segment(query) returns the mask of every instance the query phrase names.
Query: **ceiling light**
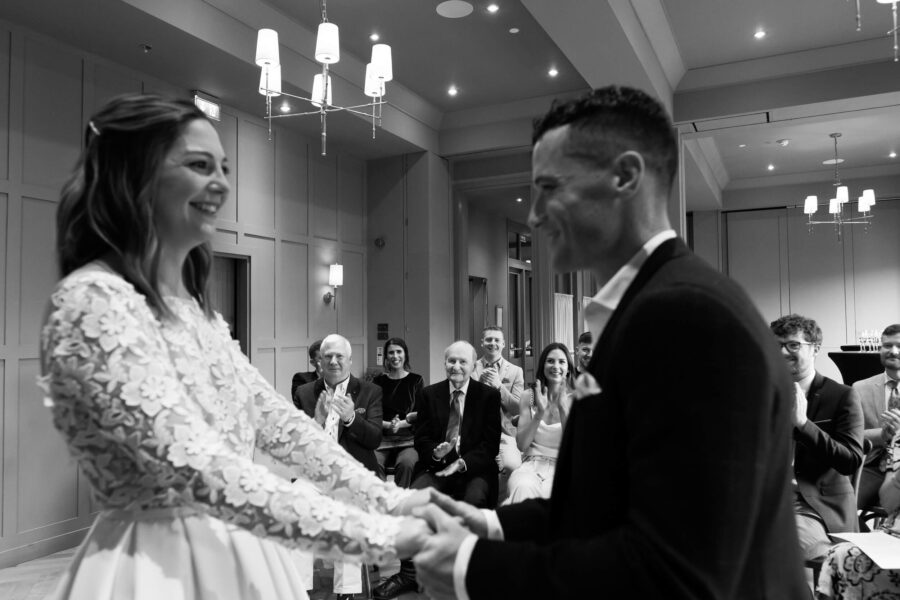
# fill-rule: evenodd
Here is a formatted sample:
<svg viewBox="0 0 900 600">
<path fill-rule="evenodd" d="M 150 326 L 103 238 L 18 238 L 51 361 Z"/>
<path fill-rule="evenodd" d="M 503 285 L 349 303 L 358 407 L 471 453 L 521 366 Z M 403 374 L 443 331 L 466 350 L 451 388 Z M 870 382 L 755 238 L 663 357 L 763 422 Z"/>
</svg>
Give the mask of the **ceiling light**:
<svg viewBox="0 0 900 600">
<path fill-rule="evenodd" d="M 370 34 L 369 38 L 372 42 L 376 42 L 379 41 L 380 37 L 378 33 L 374 33 Z"/>
<path fill-rule="evenodd" d="M 436 11 L 440 16 L 453 19 L 465 17 L 472 13 L 474 9 L 471 3 L 461 0 L 447 0 L 436 5 Z"/>
<path fill-rule="evenodd" d="M 548 75 L 551 77 L 556 77 L 558 74 L 559 73 L 557 69 L 555 68 L 550 68 L 548 72 Z"/>
<path fill-rule="evenodd" d="M 498 12 L 500 7 L 496 4 L 489 4 L 486 9 L 489 13 L 493 14 Z"/>
<path fill-rule="evenodd" d="M 867 226 L 872 221 L 872 215 L 868 212 L 876 202 L 875 194 L 873 189 L 866 189 L 858 199 L 857 209 L 861 216 L 854 217 L 849 214 L 845 217 L 843 205 L 849 202 L 849 191 L 847 186 L 841 184 L 838 169 L 838 165 L 844 161 L 838 157 L 837 142 L 842 133 L 832 133 L 828 135 L 834 140 L 834 158 L 822 162 L 834 166 L 834 177 L 835 197 L 829 200 L 828 209 L 831 219 L 824 221 L 812 221 L 812 215 L 817 211 L 818 205 L 817 195 L 807 196 L 804 203 L 804 213 L 808 215 L 808 227 L 811 234 L 813 225 L 824 224 L 834 226 L 836 232 L 839 239 L 841 238 L 841 225 L 848 224 L 863 224 Z"/>
<path fill-rule="evenodd" d="M 520 29 L 516 27 L 513 27 L 509 29 L 509 33 L 512 34 L 516 34 L 520 32 Z"/>
<path fill-rule="evenodd" d="M 322 71 L 314 77 L 311 98 L 282 92 L 278 35 L 273 29 L 260 29 L 258 34 L 255 63 L 262 68 L 258 92 L 266 97 L 266 116 L 271 141 L 271 123 L 273 118 L 312 115 L 319 115 L 321 125 L 321 155 L 326 156 L 327 116 L 329 112 L 347 111 L 371 118 L 374 139 L 376 122 L 381 125 L 381 113 L 385 88 L 384 83 L 393 80 L 391 49 L 387 44 L 373 44 L 371 63 L 367 67 L 364 88 L 367 94 L 373 98 L 372 102 L 345 107 L 333 105 L 333 92 L 329 65 L 340 62 L 339 31 L 337 24 L 328 22 L 326 0 L 321 0 L 321 22 L 318 26 L 314 58 L 322 65 Z M 282 114 L 273 116 L 271 98 L 280 94 L 312 103 L 317 110 L 303 112 L 289 113 L 290 107 L 286 102 L 281 105 Z M 373 90 L 377 95 L 369 94 Z"/>
<path fill-rule="evenodd" d="M 748 145 L 744 143 L 738 145 L 739 148 L 744 148 Z"/>
<path fill-rule="evenodd" d="M 456 86 L 452 85 L 447 90 L 448 95 L 452 96 L 456 96 L 458 94 L 458 90 Z"/>
<path fill-rule="evenodd" d="M 767 167 L 767 170 L 772 171 L 776 168 L 775 167 L 773 164 L 769 164 Z"/>
<path fill-rule="evenodd" d="M 893 28 L 886 33 L 886 35 L 893 35 L 893 61 L 897 63 L 900 58 L 900 47 L 898 47 L 898 27 L 897 6 L 898 0 L 876 0 L 877 3 L 884 4 L 891 4 L 893 24 Z M 856 7 L 856 30 L 861 32 L 860 2 L 857 0 Z"/>
<path fill-rule="evenodd" d="M 893 151 L 888 154 L 889 158 L 893 158 L 892 159 L 897 157 L 897 153 L 894 151 Z"/>
<path fill-rule="evenodd" d="M 285 101 L 281 104 L 280 109 L 281 113 L 285 113 L 289 112 L 291 107 L 290 106 L 287 101 Z"/>
<path fill-rule="evenodd" d="M 785 147 L 789 145 L 790 141 L 790 139 L 778 139 L 780 140 L 776 140 L 776 144 L 782 147 Z"/>
<path fill-rule="evenodd" d="M 754 38 L 758 40 L 760 40 L 766 37 L 767 33 L 766 31 L 762 29 L 758 29 L 754 34 Z"/>
<path fill-rule="evenodd" d="M 519 198 L 516 198 L 516 202 L 519 203 L 523 202 L 523 199 L 521 197 L 517 197 Z"/>
</svg>

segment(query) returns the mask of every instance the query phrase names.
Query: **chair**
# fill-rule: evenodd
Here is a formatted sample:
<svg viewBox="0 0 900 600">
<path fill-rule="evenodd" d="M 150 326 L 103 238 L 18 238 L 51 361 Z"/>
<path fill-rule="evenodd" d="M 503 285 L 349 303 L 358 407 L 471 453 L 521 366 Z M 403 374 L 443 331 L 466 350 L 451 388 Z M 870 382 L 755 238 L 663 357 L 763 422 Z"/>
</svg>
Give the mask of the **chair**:
<svg viewBox="0 0 900 600">
<path fill-rule="evenodd" d="M 862 461 L 854 474 L 852 482 L 852 486 L 855 494 L 858 493 L 859 486 L 864 466 L 866 461 L 866 457 L 872 450 L 872 444 L 870 440 L 864 440 Z M 813 570 L 813 583 L 817 582 L 825 556 L 825 554 L 814 558 L 805 560 L 805 567 Z M 863 523 L 861 515 L 860 517 L 860 524 Z"/>
</svg>

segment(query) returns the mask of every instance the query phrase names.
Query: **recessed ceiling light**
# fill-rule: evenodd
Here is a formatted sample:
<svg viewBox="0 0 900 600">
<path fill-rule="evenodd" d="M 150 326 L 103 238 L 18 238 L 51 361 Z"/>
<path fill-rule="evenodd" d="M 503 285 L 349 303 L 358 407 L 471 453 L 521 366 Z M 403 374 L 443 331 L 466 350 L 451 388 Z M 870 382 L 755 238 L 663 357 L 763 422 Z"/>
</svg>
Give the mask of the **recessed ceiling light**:
<svg viewBox="0 0 900 600">
<path fill-rule="evenodd" d="M 286 113 L 290 111 L 290 106 L 287 101 L 285 101 L 280 105 L 280 110 L 282 113 Z"/>
<path fill-rule="evenodd" d="M 889 157 L 892 158 L 892 159 L 897 157 L 897 153 L 893 151 L 889 153 Z"/>
<path fill-rule="evenodd" d="M 517 199 L 516 197 L 516 202 L 519 203 L 520 203 L 524 200 L 520 197 L 518 197 Z"/>
<path fill-rule="evenodd" d="M 520 29 L 516 27 L 513 27 L 509 29 L 509 33 L 514 34 L 516 34 L 520 32 Z"/>
<path fill-rule="evenodd" d="M 448 88 L 447 93 L 451 96 L 455 96 L 458 94 L 458 90 L 456 86 L 452 85 Z"/>
<path fill-rule="evenodd" d="M 380 37 L 378 33 L 374 33 L 374 31 L 369 37 L 369 38 L 372 42 L 376 42 L 379 41 Z"/>
<path fill-rule="evenodd" d="M 499 11 L 499 6 L 496 4 L 491 4 L 487 6 L 487 11 L 492 14 L 493 14 Z"/>
<path fill-rule="evenodd" d="M 758 29 L 754 34 L 754 38 L 758 40 L 760 40 L 766 37 L 767 33 L 766 31 L 762 29 Z"/>
<path fill-rule="evenodd" d="M 773 171 L 775 168 L 775 166 L 773 164 L 769 164 L 767 167 L 767 168 L 769 171 Z"/>
<path fill-rule="evenodd" d="M 559 72 L 558 71 L 555 67 L 549 69 L 548 74 L 551 77 L 555 77 L 557 76 Z"/>
<path fill-rule="evenodd" d="M 465 17 L 472 13 L 474 9 L 471 3 L 461 0 L 447 0 L 436 5 L 436 12 L 441 16 L 447 18 L 460 18 Z"/>
<path fill-rule="evenodd" d="M 744 143 L 738 145 L 739 148 L 744 148 L 748 145 Z"/>
<path fill-rule="evenodd" d="M 823 165 L 826 165 L 831 166 L 836 164 L 840 164 L 844 162 L 844 158 L 830 158 L 832 159 L 827 159 L 822 162 Z"/>
<path fill-rule="evenodd" d="M 790 141 L 790 139 L 782 139 L 776 140 L 776 144 L 777 144 L 782 147 L 785 147 L 789 145 Z"/>
</svg>

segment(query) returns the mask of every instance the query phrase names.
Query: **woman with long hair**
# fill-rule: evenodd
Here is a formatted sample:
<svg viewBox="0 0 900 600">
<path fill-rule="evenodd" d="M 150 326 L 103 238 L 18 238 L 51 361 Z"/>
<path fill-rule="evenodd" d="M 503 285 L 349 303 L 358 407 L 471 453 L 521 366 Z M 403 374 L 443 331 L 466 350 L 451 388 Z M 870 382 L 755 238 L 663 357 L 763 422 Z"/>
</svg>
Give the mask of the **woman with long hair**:
<svg viewBox="0 0 900 600">
<path fill-rule="evenodd" d="M 311 548 L 320 556 L 352 556 L 368 562 L 382 562 L 414 551 L 427 529 L 421 520 L 395 517 L 425 499 L 385 483 L 354 460 L 318 426 L 273 389 L 231 339 L 225 321 L 210 307 L 207 290 L 216 217 L 229 194 L 227 159 L 212 123 L 190 102 L 151 95 L 129 95 L 113 99 L 90 119 L 85 132 L 85 146 L 74 173 L 63 189 L 57 217 L 57 253 L 63 277 L 53 292 L 41 336 L 41 379 L 56 426 L 91 485 L 101 511 L 60 584 L 59 598 L 270 599 L 305 598 L 305 584 L 298 576 L 287 547 Z M 252 461 L 254 450 L 268 454 L 286 466 L 298 480 L 294 485 Z"/>
<path fill-rule="evenodd" d="M 537 380 L 532 388 L 524 391 L 521 397 L 516 439 L 518 447 L 522 454 L 522 464 L 511 473 L 508 484 L 509 496 L 504 504 L 511 504 L 530 498 L 550 498 L 557 455 L 570 404 L 569 391 L 571 384 L 571 376 L 574 370 L 569 351 L 564 344 L 554 342 L 544 348 L 539 358 Z"/>
</svg>

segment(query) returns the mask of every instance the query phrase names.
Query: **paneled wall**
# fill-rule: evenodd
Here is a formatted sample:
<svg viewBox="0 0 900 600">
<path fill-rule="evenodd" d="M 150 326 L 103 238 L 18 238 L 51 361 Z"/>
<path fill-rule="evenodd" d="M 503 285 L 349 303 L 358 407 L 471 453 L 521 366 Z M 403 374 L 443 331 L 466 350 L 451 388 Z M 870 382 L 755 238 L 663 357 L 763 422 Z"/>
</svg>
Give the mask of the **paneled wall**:
<svg viewBox="0 0 900 600">
<path fill-rule="evenodd" d="M 124 92 L 163 91 L 189 97 L 188 91 L 123 68 L 100 57 L 91 56 L 0 21 L 0 300 L 0 409 L 2 416 L 0 431 L 0 568 L 76 544 L 90 523 L 92 509 L 86 483 L 76 472 L 60 436 L 55 432 L 34 381 L 38 373 L 38 332 L 47 298 L 58 276 L 54 257 L 55 213 L 60 187 L 76 161 L 87 117 L 110 96 Z M 288 393 L 291 374 L 306 369 L 308 343 L 336 330 L 351 339 L 356 375 L 364 372 L 367 349 L 366 329 L 365 162 L 335 151 L 326 158 L 319 157 L 317 144 L 278 128 L 270 141 L 261 120 L 223 106 L 223 119 L 217 126 L 232 167 L 232 196 L 220 214 L 214 251 L 249 259 L 250 359 L 283 395 Z M 324 304 L 322 297 L 328 290 L 328 264 L 344 263 L 344 286 L 339 290 L 336 308 Z"/>
<path fill-rule="evenodd" d="M 840 382 L 840 375 L 826 352 L 839 350 L 840 345 L 856 343 L 858 332 L 865 330 L 881 330 L 888 324 L 900 322 L 900 235 L 900 201 L 879 201 L 874 210 L 874 222 L 866 229 L 861 225 L 845 226 L 839 239 L 831 226 L 815 226 L 810 234 L 806 216 L 797 208 L 728 212 L 725 217 L 728 274 L 743 285 L 767 321 L 794 312 L 815 319 L 823 329 L 824 343 L 817 362 L 817 369 Z"/>
</svg>

